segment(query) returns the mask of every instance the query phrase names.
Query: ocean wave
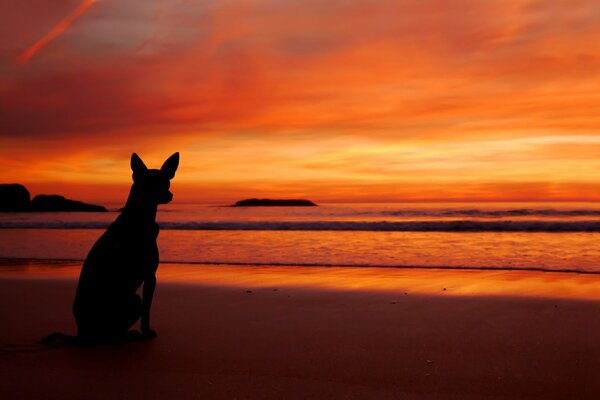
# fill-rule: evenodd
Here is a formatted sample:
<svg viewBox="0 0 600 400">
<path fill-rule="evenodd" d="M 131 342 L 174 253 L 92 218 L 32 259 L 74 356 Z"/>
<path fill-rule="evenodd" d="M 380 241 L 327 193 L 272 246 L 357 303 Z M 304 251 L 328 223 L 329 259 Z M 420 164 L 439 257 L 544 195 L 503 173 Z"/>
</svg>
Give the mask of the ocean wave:
<svg viewBox="0 0 600 400">
<path fill-rule="evenodd" d="M 600 210 L 596 209 L 563 209 L 541 208 L 521 208 L 517 209 L 490 210 L 480 209 L 437 209 L 433 210 L 415 209 L 409 209 L 375 212 L 374 215 L 401 217 L 453 217 L 458 218 L 462 217 L 479 218 L 527 217 L 600 217 Z"/>
<path fill-rule="evenodd" d="M 439 221 L 206 221 L 184 222 L 161 222 L 160 227 L 164 230 L 220 230 L 243 231 L 377 231 L 384 232 L 397 231 L 420 232 L 562 232 L 600 232 L 600 220 L 570 221 L 536 220 L 511 220 L 493 221 L 467 220 Z M 91 221 L 47 221 L 43 222 L 23 221 L 0 221 L 0 229 L 104 229 L 109 226 L 109 222 Z"/>
</svg>

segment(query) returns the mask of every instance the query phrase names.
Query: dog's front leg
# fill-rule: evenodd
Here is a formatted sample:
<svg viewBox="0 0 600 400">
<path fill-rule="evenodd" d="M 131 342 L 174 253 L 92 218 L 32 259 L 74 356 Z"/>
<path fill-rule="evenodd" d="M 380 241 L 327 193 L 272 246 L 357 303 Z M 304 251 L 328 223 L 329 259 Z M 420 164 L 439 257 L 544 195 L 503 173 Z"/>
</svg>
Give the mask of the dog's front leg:
<svg viewBox="0 0 600 400">
<path fill-rule="evenodd" d="M 144 281 L 143 288 L 142 317 L 141 315 L 141 329 L 142 335 L 146 338 L 151 338 L 157 336 L 156 332 L 150 328 L 150 311 L 152 303 L 153 295 L 155 290 L 156 284 L 156 279 L 155 275 L 153 275 Z"/>
</svg>

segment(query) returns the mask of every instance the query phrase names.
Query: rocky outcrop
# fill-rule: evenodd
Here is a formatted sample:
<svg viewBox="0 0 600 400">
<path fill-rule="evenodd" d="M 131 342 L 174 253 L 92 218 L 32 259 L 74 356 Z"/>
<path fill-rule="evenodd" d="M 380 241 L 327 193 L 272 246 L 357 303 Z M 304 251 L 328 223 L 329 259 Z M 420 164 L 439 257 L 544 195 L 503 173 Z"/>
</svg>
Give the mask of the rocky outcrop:
<svg viewBox="0 0 600 400">
<path fill-rule="evenodd" d="M 36 212 L 62 211 L 65 212 L 107 212 L 106 208 L 102 206 L 84 203 L 84 202 L 67 199 L 59 195 L 38 195 L 32 199 L 30 210 Z"/>
<path fill-rule="evenodd" d="M 0 212 L 17 212 L 28 211 L 30 206 L 30 193 L 23 185 L 17 184 L 0 184 Z"/>
<path fill-rule="evenodd" d="M 232 207 L 246 207 L 269 206 L 316 206 L 318 205 L 309 200 L 299 199 L 257 199 L 247 199 L 236 202 Z"/>
<path fill-rule="evenodd" d="M 30 200 L 30 193 L 23 185 L 17 184 L 0 184 L 0 212 L 108 212 L 105 207 L 97 205 L 89 204 L 79 201 L 67 199 L 59 195 L 39 195 Z"/>
</svg>

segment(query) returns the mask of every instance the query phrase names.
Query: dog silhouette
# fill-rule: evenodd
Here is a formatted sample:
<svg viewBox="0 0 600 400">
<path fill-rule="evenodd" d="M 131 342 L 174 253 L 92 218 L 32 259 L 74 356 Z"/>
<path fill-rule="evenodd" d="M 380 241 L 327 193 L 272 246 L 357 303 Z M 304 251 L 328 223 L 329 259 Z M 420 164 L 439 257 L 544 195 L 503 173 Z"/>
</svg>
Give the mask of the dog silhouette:
<svg viewBox="0 0 600 400">
<path fill-rule="evenodd" d="M 73 313 L 77 326 L 77 337 L 55 332 L 42 340 L 43 344 L 57 340 L 80 344 L 84 343 L 113 342 L 136 338 L 151 338 L 157 335 L 150 325 L 150 311 L 156 284 L 156 273 L 159 262 L 159 254 L 156 240 L 159 232 L 156 217 L 158 205 L 170 203 L 173 196 L 169 189 L 171 180 L 175 175 L 179 162 L 179 153 L 175 153 L 167 159 L 160 169 L 148 169 L 138 155 L 133 153 L 131 157 L 131 168 L 133 172 L 133 183 L 127 202 L 121 213 L 92 247 L 82 267 L 73 306 Z M 128 330 L 141 318 L 140 331 Z M 136 293 L 143 284 L 142 298 Z"/>
</svg>

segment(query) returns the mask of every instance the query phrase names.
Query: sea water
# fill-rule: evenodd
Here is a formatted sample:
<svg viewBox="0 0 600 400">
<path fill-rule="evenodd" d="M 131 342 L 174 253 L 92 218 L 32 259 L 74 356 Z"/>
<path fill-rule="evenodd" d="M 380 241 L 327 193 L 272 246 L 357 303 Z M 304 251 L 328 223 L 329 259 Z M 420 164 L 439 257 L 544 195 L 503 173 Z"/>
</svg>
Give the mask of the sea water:
<svg viewBox="0 0 600 400">
<path fill-rule="evenodd" d="M 315 266 L 319 265 L 409 267 L 528 269 L 600 272 L 600 203 L 527 203 L 325 204 L 314 207 L 231 207 L 219 205 L 173 203 L 159 208 L 158 219 L 161 229 L 158 241 L 162 262 L 218 264 Z M 0 213 L 0 258 L 83 260 L 94 242 L 117 216 L 119 205 L 114 204 L 109 213 Z"/>
</svg>

